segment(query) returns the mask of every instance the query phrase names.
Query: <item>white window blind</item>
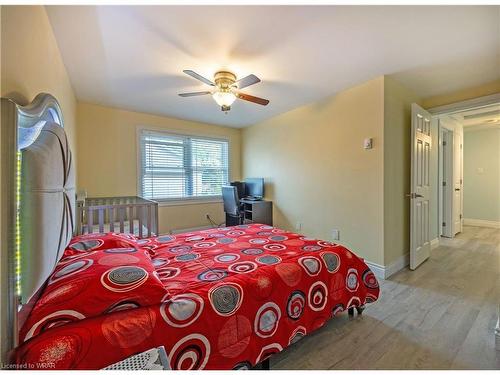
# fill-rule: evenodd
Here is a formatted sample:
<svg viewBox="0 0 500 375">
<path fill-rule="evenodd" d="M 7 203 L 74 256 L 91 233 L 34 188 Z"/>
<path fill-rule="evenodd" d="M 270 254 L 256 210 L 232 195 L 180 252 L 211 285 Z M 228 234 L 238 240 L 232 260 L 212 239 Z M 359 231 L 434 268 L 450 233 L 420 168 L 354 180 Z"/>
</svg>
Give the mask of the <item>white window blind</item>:
<svg viewBox="0 0 500 375">
<path fill-rule="evenodd" d="M 145 198 L 159 200 L 200 198 L 220 196 L 222 186 L 229 182 L 228 140 L 203 138 L 190 136 L 175 135 L 145 130 L 141 130 L 140 135 L 140 183 L 141 195 Z"/>
</svg>

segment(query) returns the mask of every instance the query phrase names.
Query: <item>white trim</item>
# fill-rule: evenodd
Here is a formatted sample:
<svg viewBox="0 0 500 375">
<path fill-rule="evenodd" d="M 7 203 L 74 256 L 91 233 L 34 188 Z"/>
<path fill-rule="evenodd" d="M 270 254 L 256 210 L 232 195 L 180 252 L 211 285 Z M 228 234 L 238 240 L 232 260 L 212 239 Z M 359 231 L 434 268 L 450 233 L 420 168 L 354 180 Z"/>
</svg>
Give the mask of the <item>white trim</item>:
<svg viewBox="0 0 500 375">
<path fill-rule="evenodd" d="M 498 318 L 495 330 L 495 347 L 497 351 L 500 351 L 500 316 L 499 314 L 499 318 Z M 500 314 L 500 312 L 498 313 Z"/>
<path fill-rule="evenodd" d="M 175 229 L 170 230 L 169 233 L 170 234 L 178 234 L 196 231 L 211 229 L 214 227 L 210 225 L 206 225 L 206 226 L 193 227 L 189 228 Z"/>
<path fill-rule="evenodd" d="M 437 247 L 438 245 L 439 247 L 439 237 L 434 238 L 436 239 L 431 240 L 431 249 L 433 249 Z"/>
<path fill-rule="evenodd" d="M 365 263 L 368 265 L 375 275 L 377 277 L 381 279 L 387 279 L 394 274 L 398 272 L 404 268 L 409 265 L 410 259 L 409 252 L 399 258 L 395 261 L 387 266 L 383 266 L 376 263 L 365 260 Z"/>
<path fill-rule="evenodd" d="M 462 101 L 440 106 L 434 107 L 427 110 L 434 116 L 437 115 L 454 113 L 485 106 L 491 105 L 500 102 L 500 94 L 494 94 L 490 95 L 484 96 Z"/>
<path fill-rule="evenodd" d="M 180 206 L 190 205 L 205 204 L 210 204 L 223 203 L 223 202 L 222 198 L 212 197 L 214 198 L 183 199 L 179 199 L 166 200 L 164 201 L 160 200 L 156 201 L 158 202 L 159 207 Z"/>
<path fill-rule="evenodd" d="M 464 225 L 474 226 L 491 228 L 500 229 L 500 221 L 493 221 L 477 219 L 471 219 L 465 218 L 464 221 Z"/>
<path fill-rule="evenodd" d="M 391 276 L 408 266 L 410 261 L 410 256 L 408 252 L 389 265 L 385 266 L 380 265 L 376 263 L 365 260 L 365 262 L 370 268 L 377 278 L 382 279 L 387 279 Z M 440 245 L 439 244 L 439 237 L 435 237 L 431 242 L 431 250 Z"/>
</svg>

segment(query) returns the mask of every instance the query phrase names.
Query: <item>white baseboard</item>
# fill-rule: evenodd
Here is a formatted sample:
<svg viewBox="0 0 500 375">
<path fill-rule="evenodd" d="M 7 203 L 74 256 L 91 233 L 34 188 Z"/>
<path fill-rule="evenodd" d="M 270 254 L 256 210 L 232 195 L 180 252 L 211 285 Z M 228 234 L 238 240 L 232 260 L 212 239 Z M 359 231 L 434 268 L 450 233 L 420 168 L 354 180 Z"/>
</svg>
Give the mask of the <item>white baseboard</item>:
<svg viewBox="0 0 500 375">
<path fill-rule="evenodd" d="M 475 219 L 470 219 L 464 218 L 464 225 L 475 226 L 491 228 L 500 229 L 500 221 L 494 221 Z"/>
<path fill-rule="evenodd" d="M 500 316 L 499 316 L 495 330 L 495 346 L 496 350 L 500 351 Z"/>
<path fill-rule="evenodd" d="M 431 240 L 431 249 L 433 249 L 438 246 L 439 246 L 439 237 L 434 238 L 436 239 Z"/>
<path fill-rule="evenodd" d="M 373 272 L 377 278 L 386 279 L 398 272 L 409 265 L 410 261 L 410 256 L 408 252 L 387 266 L 383 266 L 376 263 L 364 260 L 365 262 L 370 268 Z M 437 237 L 431 241 L 431 247 L 432 249 L 439 246 L 439 237 Z"/>
<path fill-rule="evenodd" d="M 378 279 L 386 279 L 404 268 L 409 265 L 409 252 L 399 258 L 397 260 L 386 266 L 384 266 L 371 262 L 365 260 L 365 262 L 370 268 Z"/>
</svg>

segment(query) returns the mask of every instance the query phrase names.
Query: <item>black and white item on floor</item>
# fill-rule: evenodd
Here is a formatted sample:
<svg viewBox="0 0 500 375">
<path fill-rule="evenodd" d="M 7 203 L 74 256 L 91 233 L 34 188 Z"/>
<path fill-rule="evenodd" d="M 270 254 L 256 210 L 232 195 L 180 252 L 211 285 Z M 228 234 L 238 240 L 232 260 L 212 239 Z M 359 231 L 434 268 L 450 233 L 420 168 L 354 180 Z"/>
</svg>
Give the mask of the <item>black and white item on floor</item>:
<svg viewBox="0 0 500 375">
<path fill-rule="evenodd" d="M 164 346 L 158 346 L 160 347 L 150 349 L 141 353 L 131 356 L 123 360 L 103 368 L 103 370 L 127 370 L 125 371 L 134 370 L 171 370 L 168 359 Z"/>
</svg>

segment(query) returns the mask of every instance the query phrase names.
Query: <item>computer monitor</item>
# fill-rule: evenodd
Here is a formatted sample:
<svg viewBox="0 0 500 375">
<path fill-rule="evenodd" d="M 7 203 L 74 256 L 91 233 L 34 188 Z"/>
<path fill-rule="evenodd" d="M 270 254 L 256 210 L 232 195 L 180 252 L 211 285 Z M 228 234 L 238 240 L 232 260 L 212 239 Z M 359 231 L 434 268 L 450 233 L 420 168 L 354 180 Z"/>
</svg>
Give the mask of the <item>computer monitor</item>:
<svg viewBox="0 0 500 375">
<path fill-rule="evenodd" d="M 264 179 L 262 178 L 247 178 L 244 180 L 245 186 L 245 196 L 250 197 L 261 198 L 259 199 L 263 198 L 264 194 Z"/>
</svg>

